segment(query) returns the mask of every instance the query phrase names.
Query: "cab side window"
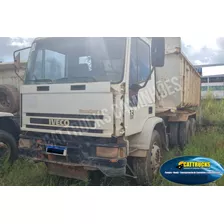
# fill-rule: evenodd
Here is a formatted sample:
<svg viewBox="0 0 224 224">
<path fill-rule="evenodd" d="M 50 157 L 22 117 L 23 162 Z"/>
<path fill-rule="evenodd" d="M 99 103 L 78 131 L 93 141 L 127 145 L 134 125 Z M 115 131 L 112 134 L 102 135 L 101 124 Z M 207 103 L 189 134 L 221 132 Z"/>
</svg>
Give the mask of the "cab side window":
<svg viewBox="0 0 224 224">
<path fill-rule="evenodd" d="M 137 51 L 137 38 L 132 38 L 131 41 L 131 46 L 130 63 L 130 67 L 129 84 L 130 86 L 134 84 L 138 83 L 138 68 Z"/>
<path fill-rule="evenodd" d="M 145 82 L 150 74 L 150 46 L 140 39 L 138 37 L 137 42 L 137 46 L 138 64 L 138 83 Z"/>
<path fill-rule="evenodd" d="M 146 81 L 147 79 L 150 74 L 151 67 L 150 62 L 150 46 L 144 42 L 144 41 L 139 38 L 135 38 L 135 37 L 131 39 L 131 46 L 130 65 L 130 80 L 129 82 L 130 86 L 134 84 L 138 84 Z"/>
<path fill-rule="evenodd" d="M 129 84 L 129 105 L 132 107 L 136 107 L 138 104 L 138 90 L 132 85 L 137 84 L 144 83 L 148 78 L 151 72 L 150 73 L 151 68 L 150 61 L 150 46 L 144 42 L 144 41 L 139 38 L 133 37 L 131 40 L 131 51 L 130 55 Z"/>
</svg>

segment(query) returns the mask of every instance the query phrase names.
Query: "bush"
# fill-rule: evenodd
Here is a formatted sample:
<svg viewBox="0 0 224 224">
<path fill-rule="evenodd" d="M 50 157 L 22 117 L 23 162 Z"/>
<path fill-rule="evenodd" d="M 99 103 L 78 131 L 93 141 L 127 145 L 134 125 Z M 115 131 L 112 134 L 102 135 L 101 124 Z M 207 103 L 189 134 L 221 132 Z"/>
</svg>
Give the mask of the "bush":
<svg viewBox="0 0 224 224">
<path fill-rule="evenodd" d="M 216 126 L 216 125 L 220 126 L 224 126 L 224 100 L 216 100 L 211 92 L 208 92 L 206 98 L 202 100 L 201 104 L 202 114 L 202 124 L 207 125 L 211 125 Z"/>
</svg>

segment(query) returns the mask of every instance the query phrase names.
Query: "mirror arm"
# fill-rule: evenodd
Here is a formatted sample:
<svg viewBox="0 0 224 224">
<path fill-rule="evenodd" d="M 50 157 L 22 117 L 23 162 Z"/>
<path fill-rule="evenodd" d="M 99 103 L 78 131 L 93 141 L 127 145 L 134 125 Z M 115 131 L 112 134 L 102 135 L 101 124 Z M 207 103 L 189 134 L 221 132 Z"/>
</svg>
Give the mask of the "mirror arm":
<svg viewBox="0 0 224 224">
<path fill-rule="evenodd" d="M 17 72 L 16 65 L 15 68 L 15 73 L 22 82 L 24 82 L 24 80 Z"/>
<path fill-rule="evenodd" d="M 25 47 L 27 48 L 23 48 L 15 51 L 13 53 L 14 63 L 16 59 L 16 53 L 20 51 L 26 50 L 32 48 L 30 47 Z"/>
</svg>

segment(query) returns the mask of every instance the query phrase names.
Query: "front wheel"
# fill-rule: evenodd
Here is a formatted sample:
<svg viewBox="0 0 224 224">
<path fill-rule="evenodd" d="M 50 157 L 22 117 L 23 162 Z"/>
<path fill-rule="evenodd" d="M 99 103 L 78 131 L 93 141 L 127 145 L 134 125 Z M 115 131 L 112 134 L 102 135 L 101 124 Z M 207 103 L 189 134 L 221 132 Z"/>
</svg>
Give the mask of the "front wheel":
<svg viewBox="0 0 224 224">
<path fill-rule="evenodd" d="M 133 158 L 133 169 L 137 177 L 137 181 L 139 185 L 147 185 L 145 186 L 151 185 L 154 178 L 158 173 L 162 162 L 163 152 L 161 139 L 160 135 L 158 131 L 154 130 L 152 134 L 152 136 L 149 151 L 147 152 L 147 156 L 144 158 Z"/>
<path fill-rule="evenodd" d="M 12 164 L 17 158 L 18 156 L 17 144 L 15 138 L 9 133 L 5 131 L 1 130 L 0 131 L 0 164 L 4 162 L 8 162 Z"/>
</svg>

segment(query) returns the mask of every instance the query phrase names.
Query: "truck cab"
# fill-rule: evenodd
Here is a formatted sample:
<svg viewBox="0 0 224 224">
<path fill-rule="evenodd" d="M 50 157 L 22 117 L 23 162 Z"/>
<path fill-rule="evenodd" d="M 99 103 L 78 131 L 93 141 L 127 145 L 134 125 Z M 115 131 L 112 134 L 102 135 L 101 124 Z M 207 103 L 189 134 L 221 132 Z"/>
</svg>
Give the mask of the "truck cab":
<svg viewBox="0 0 224 224">
<path fill-rule="evenodd" d="M 167 139 L 165 125 L 162 118 L 155 116 L 155 83 L 156 77 L 155 68 L 164 66 L 165 48 L 164 38 L 122 37 L 112 38 L 106 37 L 89 38 L 70 37 L 72 38 L 56 37 L 52 38 L 36 38 L 30 48 L 30 54 L 26 70 L 24 83 L 20 89 L 20 98 L 21 134 L 19 144 L 19 153 L 36 161 L 45 162 L 50 173 L 62 176 L 86 180 L 90 171 L 97 170 L 110 177 L 126 175 L 128 166 L 133 172 L 133 176 L 137 176 L 140 184 L 150 184 L 154 175 L 160 167 L 162 151 L 167 149 Z M 19 54 L 15 58 L 16 69 L 20 70 Z M 128 165 L 127 158 L 132 158 L 132 163 Z"/>
</svg>

